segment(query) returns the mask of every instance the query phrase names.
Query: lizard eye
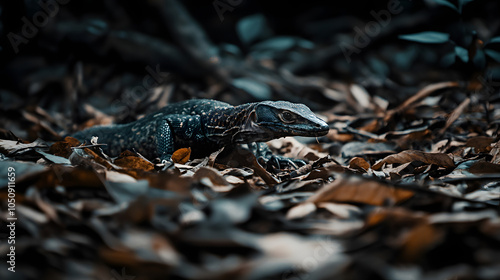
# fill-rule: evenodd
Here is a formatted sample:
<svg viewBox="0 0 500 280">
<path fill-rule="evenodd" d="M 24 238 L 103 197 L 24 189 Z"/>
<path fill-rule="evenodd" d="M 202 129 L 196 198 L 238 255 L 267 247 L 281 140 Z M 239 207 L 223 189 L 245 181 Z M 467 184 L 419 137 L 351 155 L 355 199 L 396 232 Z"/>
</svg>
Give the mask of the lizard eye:
<svg viewBox="0 0 500 280">
<path fill-rule="evenodd" d="M 291 123 L 295 121 L 294 115 L 291 113 L 286 111 L 284 112 L 279 115 L 281 120 L 286 123 Z"/>
</svg>

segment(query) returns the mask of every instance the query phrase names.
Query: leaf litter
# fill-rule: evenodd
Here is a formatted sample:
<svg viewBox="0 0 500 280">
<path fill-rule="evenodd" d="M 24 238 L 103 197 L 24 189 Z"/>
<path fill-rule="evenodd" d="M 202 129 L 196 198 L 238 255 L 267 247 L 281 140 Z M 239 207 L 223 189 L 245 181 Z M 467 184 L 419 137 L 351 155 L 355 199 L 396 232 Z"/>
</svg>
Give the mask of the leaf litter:
<svg viewBox="0 0 500 280">
<path fill-rule="evenodd" d="M 447 248 L 458 242 L 460 249 L 470 253 L 494 254 L 500 230 L 498 212 L 500 200 L 498 145 L 495 136 L 458 136 L 458 142 L 434 136 L 425 149 L 417 150 L 408 147 L 422 148 L 420 140 L 411 143 L 412 132 L 404 135 L 411 139 L 404 143 L 393 137 L 399 131 L 389 131 L 375 141 L 392 146 L 362 144 L 368 149 L 327 155 L 331 142 L 323 140 L 318 143 L 303 144 L 292 138 L 273 140 L 269 144 L 275 153 L 309 162 L 298 170 L 283 170 L 273 174 L 258 164 L 254 156 L 237 149 L 222 157 L 218 152 L 205 160 L 189 159 L 189 149 L 176 151 L 174 170 L 156 171 L 155 164 L 128 150 L 116 158 L 108 158 L 97 145 L 81 148 L 78 142 L 69 136 L 48 146 L 39 141 L 24 143 L 2 139 L 0 147 L 6 158 L 0 165 L 15 167 L 19 218 L 27 222 L 20 227 L 18 256 L 26 259 L 31 249 L 37 248 L 40 255 L 51 255 L 58 265 L 45 261 L 45 271 L 71 266 L 76 248 L 86 248 L 79 262 L 93 263 L 96 271 L 124 267 L 136 275 L 148 275 L 153 278 L 168 275 L 184 278 L 201 279 L 225 277 L 269 277 L 320 273 L 325 266 L 331 266 L 330 275 L 341 275 L 371 259 L 386 256 L 384 265 L 396 270 L 401 265 L 414 266 L 416 275 L 432 275 L 458 258 Z M 487 268 L 495 265 L 496 260 L 470 255 L 468 264 Z M 460 116 L 452 113 L 452 120 L 434 130 L 442 135 Z M 324 250 L 325 257 L 315 260 L 315 267 L 308 266 L 307 258 L 315 258 L 313 250 Z M 343 131 L 359 141 L 374 138 L 355 132 Z M 2 197 L 6 199 L 6 178 L 2 178 Z M 461 238 L 469 238 L 477 243 L 462 243 Z M 28 240 L 37 237 L 42 247 Z M 366 250 L 371 246 L 378 246 L 378 250 Z M 396 110 L 400 113 L 407 105 Z M 495 176 L 488 179 L 484 174 Z"/>
<path fill-rule="evenodd" d="M 28 95 L 37 101 L 26 106 L 13 91 L 23 91 L 14 87 L 0 90 L 3 114 L 0 135 L 0 170 L 16 169 L 16 279 L 442 279 L 500 279 L 500 140 L 498 134 L 500 109 L 497 86 L 493 92 L 475 79 L 465 83 L 452 80 L 447 74 L 410 67 L 393 74 L 388 61 L 397 55 L 412 57 L 416 62 L 427 59 L 420 48 L 396 49 L 386 35 L 420 17 L 394 17 L 395 30 L 387 29 L 372 42 L 387 41 L 386 49 L 376 49 L 377 44 L 367 46 L 364 58 L 346 66 L 335 42 L 313 30 L 341 30 L 341 21 L 359 22 L 355 17 L 304 23 L 304 32 L 324 43 L 274 34 L 263 14 L 245 16 L 238 27 L 246 32 L 244 52 L 232 44 L 216 46 L 178 1 L 168 0 L 143 4 L 153 7 L 152 19 L 138 25 L 160 30 L 183 25 L 183 30 L 172 29 L 167 42 L 141 32 L 144 27 L 126 30 L 132 19 L 127 11 L 105 1 L 112 9 L 109 14 L 122 21 L 120 31 L 98 18 L 79 22 L 69 9 L 61 8 L 65 21 L 57 20 L 40 33 L 39 45 L 51 52 L 66 47 L 74 50 L 67 65 L 59 60 L 55 67 L 21 53 L 15 59 L 27 59 L 26 65 L 14 62 L 4 73 L 18 73 L 38 63 L 47 65 L 25 75 Z M 167 104 L 190 98 L 215 98 L 234 104 L 270 99 L 284 99 L 308 105 L 331 126 L 328 135 L 317 139 L 283 138 L 267 142 L 274 154 L 306 161 L 299 169 L 270 169 L 244 147 L 225 148 L 201 159 L 191 158 L 190 148 L 176 150 L 172 157 L 174 164 L 170 169 L 131 150 L 112 158 L 105 154 L 98 139 L 86 144 L 66 135 L 89 126 L 132 121 Z M 122 59 L 129 63 L 161 66 L 153 78 L 160 78 L 142 97 L 126 95 L 134 89 L 126 79 L 140 83 L 148 79 L 118 67 L 90 61 L 77 54 L 83 44 L 99 59 Z M 8 174 L 2 171 L 0 178 L 2 243 L 8 221 Z M 325 74 L 326 69 L 349 76 L 345 82 Z M 6 262 L 0 263 L 0 278 L 9 279 Z M 60 87 L 64 98 L 53 93 L 55 84 Z M 8 254 L 8 245 L 1 243 L 0 254 Z M 124 110 L 107 105 L 119 100 Z M 344 72 L 353 67 L 355 74 Z M 52 35 L 57 42 L 46 39 Z"/>
</svg>

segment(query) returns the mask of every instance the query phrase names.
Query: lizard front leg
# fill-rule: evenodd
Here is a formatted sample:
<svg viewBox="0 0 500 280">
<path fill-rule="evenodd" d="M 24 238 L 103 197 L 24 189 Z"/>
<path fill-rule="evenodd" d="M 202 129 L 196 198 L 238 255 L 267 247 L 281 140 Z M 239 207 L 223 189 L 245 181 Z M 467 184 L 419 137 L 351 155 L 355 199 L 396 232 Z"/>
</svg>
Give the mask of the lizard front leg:
<svg viewBox="0 0 500 280">
<path fill-rule="evenodd" d="M 297 169 L 302 166 L 306 164 L 303 160 L 297 159 L 288 158 L 283 156 L 278 155 L 274 155 L 267 144 L 263 142 L 256 142 L 248 144 L 250 149 L 257 158 L 261 164 L 265 166 L 268 169 L 279 169 L 292 168 Z"/>
<path fill-rule="evenodd" d="M 166 119 L 161 119 L 157 121 L 157 136 L 156 134 L 157 142 L 157 154 L 160 159 L 162 164 L 165 164 L 165 169 L 173 166 L 173 163 L 171 157 L 175 149 L 174 144 L 174 136 L 170 127 L 170 125 Z"/>
</svg>

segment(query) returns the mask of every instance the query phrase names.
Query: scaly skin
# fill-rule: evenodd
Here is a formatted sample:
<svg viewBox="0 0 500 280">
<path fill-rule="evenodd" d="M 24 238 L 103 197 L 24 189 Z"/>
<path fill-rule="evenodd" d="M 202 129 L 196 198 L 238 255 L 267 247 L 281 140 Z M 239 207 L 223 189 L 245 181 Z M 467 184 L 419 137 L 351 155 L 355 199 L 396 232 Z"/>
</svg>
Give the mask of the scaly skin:
<svg viewBox="0 0 500 280">
<path fill-rule="evenodd" d="M 301 104 L 296 104 L 284 101 L 266 101 L 235 106 L 222 102 L 213 100 L 198 99 L 181 102 L 169 105 L 157 112 L 146 116 L 132 123 L 107 126 L 96 126 L 74 134 L 73 136 L 81 141 L 89 141 L 92 136 L 97 136 L 99 143 L 108 144 L 103 150 L 111 156 L 116 156 L 125 150 L 135 150 L 150 159 L 159 158 L 168 161 L 175 150 L 185 147 L 192 147 L 191 157 L 197 158 L 205 156 L 225 146 L 257 142 L 262 142 L 286 136 L 308 136 L 315 137 L 325 135 L 328 131 L 328 125 L 312 113 L 309 108 Z M 266 155 L 270 155 L 269 151 L 264 151 Z"/>
</svg>

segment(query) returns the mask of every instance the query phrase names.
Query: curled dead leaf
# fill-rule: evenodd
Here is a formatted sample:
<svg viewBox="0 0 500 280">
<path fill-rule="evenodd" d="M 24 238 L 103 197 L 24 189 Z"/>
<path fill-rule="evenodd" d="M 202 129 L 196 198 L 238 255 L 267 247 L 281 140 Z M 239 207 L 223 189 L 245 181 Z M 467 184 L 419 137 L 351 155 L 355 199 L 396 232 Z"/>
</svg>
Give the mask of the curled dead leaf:
<svg viewBox="0 0 500 280">
<path fill-rule="evenodd" d="M 187 148 L 182 148 L 177 150 L 173 153 L 171 158 L 174 163 L 184 164 L 189 160 L 191 153 L 191 148 L 189 147 Z"/>
<path fill-rule="evenodd" d="M 370 168 L 370 164 L 364 159 L 360 157 L 355 157 L 351 159 L 349 163 L 349 168 L 356 169 L 365 172 Z"/>
<path fill-rule="evenodd" d="M 396 108 L 388 111 L 384 119 L 387 122 L 391 120 L 395 115 L 404 111 L 410 108 L 418 101 L 430 95 L 434 92 L 441 89 L 453 87 L 458 87 L 460 83 L 452 81 L 442 82 L 428 85 L 421 89 L 417 93 L 406 100 L 400 105 Z"/>
<path fill-rule="evenodd" d="M 285 157 L 300 159 L 304 159 L 312 161 L 317 160 L 322 157 L 325 157 L 326 155 L 310 148 L 304 144 L 299 142 L 295 138 L 291 137 L 286 137 L 279 139 L 275 139 L 268 142 L 269 146 L 277 150 L 281 150 Z"/>
<path fill-rule="evenodd" d="M 45 148 L 47 147 L 46 143 L 39 139 L 31 143 L 24 143 L 17 141 L 0 139 L 0 153 L 2 153 L 11 156 L 21 154 L 26 152 L 35 148 Z"/>
<path fill-rule="evenodd" d="M 227 192 L 233 189 L 235 187 L 228 183 L 226 179 L 220 174 L 220 172 L 213 168 L 209 167 L 202 167 L 196 171 L 193 176 L 193 179 L 196 180 L 217 192 Z"/>
<path fill-rule="evenodd" d="M 82 143 L 75 138 L 68 136 L 69 137 L 65 137 L 63 141 L 59 141 L 50 146 L 49 151 L 51 154 L 67 158 L 71 155 L 72 151 L 71 147 L 76 147 L 80 145 Z"/>
<path fill-rule="evenodd" d="M 341 177 L 333 182 L 326 185 L 307 200 L 307 202 L 315 202 L 313 203 L 334 201 L 337 202 L 348 202 L 361 203 L 381 206 L 387 203 L 397 204 L 410 198 L 414 195 L 413 191 L 398 188 L 394 186 L 371 180 L 367 180 L 353 177 L 349 178 L 345 178 Z"/>
<path fill-rule="evenodd" d="M 471 100 L 469 99 L 471 98 L 467 98 L 458 105 L 449 115 L 446 122 L 445 126 L 440 130 L 441 135 L 442 134 L 455 122 L 469 105 Z"/>
<path fill-rule="evenodd" d="M 136 155 L 129 151 L 124 151 L 114 162 L 115 164 L 121 167 L 131 169 L 136 169 L 146 171 L 150 171 L 154 170 L 154 164 L 142 158 L 136 156 Z"/>
<path fill-rule="evenodd" d="M 451 157 L 446 154 L 442 153 L 428 153 L 415 150 L 408 150 L 392 155 L 388 156 L 374 164 L 372 167 L 375 170 L 380 170 L 384 164 L 390 164 L 397 163 L 402 164 L 415 161 L 420 161 L 427 164 L 432 164 L 444 167 L 454 167 L 455 165 Z"/>
</svg>

